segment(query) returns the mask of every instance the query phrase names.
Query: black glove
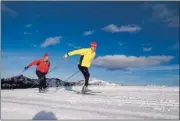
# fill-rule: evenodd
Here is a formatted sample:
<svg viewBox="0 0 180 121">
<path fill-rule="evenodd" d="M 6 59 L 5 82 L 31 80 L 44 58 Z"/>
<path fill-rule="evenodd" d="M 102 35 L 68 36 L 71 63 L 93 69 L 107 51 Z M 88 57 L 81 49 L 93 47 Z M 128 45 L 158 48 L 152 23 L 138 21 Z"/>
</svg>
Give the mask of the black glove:
<svg viewBox="0 0 180 121">
<path fill-rule="evenodd" d="M 23 69 L 26 70 L 30 67 L 27 66 Z"/>
</svg>

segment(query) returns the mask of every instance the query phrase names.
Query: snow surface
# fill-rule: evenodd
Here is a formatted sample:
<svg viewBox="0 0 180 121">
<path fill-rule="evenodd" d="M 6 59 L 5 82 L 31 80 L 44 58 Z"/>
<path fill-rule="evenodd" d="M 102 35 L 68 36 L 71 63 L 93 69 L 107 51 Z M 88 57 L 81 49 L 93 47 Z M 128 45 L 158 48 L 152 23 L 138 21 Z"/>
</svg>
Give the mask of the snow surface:
<svg viewBox="0 0 180 121">
<path fill-rule="evenodd" d="M 141 86 L 109 86 L 89 86 L 89 90 L 90 88 L 94 92 L 88 95 L 77 94 L 76 91 L 81 91 L 81 86 L 67 87 L 60 88 L 55 94 L 54 92 L 56 88 L 50 88 L 47 93 L 38 93 L 38 89 L 27 89 L 5 90 L 1 90 L 1 119 L 38 119 L 36 120 L 45 119 L 80 119 L 179 119 L 179 87 Z"/>
</svg>

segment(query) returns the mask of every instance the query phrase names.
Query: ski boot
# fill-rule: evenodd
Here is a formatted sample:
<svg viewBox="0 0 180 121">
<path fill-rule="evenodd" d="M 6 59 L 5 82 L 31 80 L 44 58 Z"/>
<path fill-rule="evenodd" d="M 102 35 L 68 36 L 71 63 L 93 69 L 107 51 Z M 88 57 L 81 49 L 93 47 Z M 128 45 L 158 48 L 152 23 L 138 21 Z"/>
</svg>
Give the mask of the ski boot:
<svg viewBox="0 0 180 121">
<path fill-rule="evenodd" d="M 89 90 L 87 87 L 87 92 L 91 91 L 93 90 Z"/>
<path fill-rule="evenodd" d="M 48 88 L 43 88 L 43 91 L 46 92 L 48 91 Z"/>
<path fill-rule="evenodd" d="M 46 88 L 42 88 L 41 91 L 41 93 L 43 93 L 47 92 L 47 89 Z"/>
<path fill-rule="evenodd" d="M 86 86 L 86 92 L 91 91 L 93 90 L 89 90 Z M 83 88 L 85 85 L 85 80 L 83 80 L 83 86 L 84 84 Z M 82 90 L 83 90 L 83 89 L 82 88 Z"/>
<path fill-rule="evenodd" d="M 81 90 L 82 94 L 85 94 L 87 92 L 87 88 L 88 87 L 84 86 L 82 88 L 82 92 Z"/>
<path fill-rule="evenodd" d="M 40 89 L 39 87 L 39 93 L 43 92 L 42 91 L 41 87 Z"/>
<path fill-rule="evenodd" d="M 84 94 L 89 91 L 93 91 L 91 90 L 89 90 L 87 86 L 83 86 L 82 91 L 80 91 Z"/>
</svg>

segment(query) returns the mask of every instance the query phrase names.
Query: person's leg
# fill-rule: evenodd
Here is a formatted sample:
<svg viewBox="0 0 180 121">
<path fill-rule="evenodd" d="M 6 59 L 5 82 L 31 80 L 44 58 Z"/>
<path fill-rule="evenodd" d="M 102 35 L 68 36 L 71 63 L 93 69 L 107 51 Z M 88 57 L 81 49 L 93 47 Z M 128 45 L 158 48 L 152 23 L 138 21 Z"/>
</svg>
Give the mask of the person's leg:
<svg viewBox="0 0 180 121">
<path fill-rule="evenodd" d="M 88 69 L 89 68 L 84 67 L 85 80 L 85 86 L 88 87 L 89 78 L 90 76 Z"/>
<path fill-rule="evenodd" d="M 36 73 L 39 79 L 39 91 L 42 91 L 43 85 L 43 74 L 41 72 L 37 71 L 36 72 Z"/>
<path fill-rule="evenodd" d="M 80 71 L 83 73 L 85 79 L 85 83 L 82 89 L 82 91 L 83 93 L 89 90 L 87 88 L 88 84 L 89 78 L 90 75 L 88 71 L 88 68 L 80 66 L 78 66 Z"/>
<path fill-rule="evenodd" d="M 43 87 L 45 90 L 47 86 L 46 85 L 46 76 L 47 75 L 43 74 Z"/>
<path fill-rule="evenodd" d="M 79 70 L 81 71 L 83 75 L 85 80 L 87 80 L 85 78 L 85 74 L 84 70 L 82 66 L 78 65 Z M 85 88 L 85 82 L 82 88 L 82 93 L 86 93 L 85 92 L 86 88 L 85 90 L 86 86 Z"/>
<path fill-rule="evenodd" d="M 78 66 L 79 70 L 81 71 L 84 77 L 84 81 L 85 79 L 85 72 L 83 67 L 79 65 Z"/>
<path fill-rule="evenodd" d="M 42 88 L 40 79 L 41 75 L 40 77 L 40 72 L 38 71 L 36 71 L 36 75 L 37 75 L 39 82 L 39 86 L 38 84 L 39 90 L 40 92 Z"/>
</svg>

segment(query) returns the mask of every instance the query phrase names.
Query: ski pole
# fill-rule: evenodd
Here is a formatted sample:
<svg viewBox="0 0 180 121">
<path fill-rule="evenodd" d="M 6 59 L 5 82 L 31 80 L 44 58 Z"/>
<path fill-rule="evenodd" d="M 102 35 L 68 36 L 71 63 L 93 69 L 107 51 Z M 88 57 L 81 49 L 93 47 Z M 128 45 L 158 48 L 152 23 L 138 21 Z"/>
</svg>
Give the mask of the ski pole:
<svg viewBox="0 0 180 121">
<path fill-rule="evenodd" d="M 65 80 L 63 81 L 67 81 L 79 72 L 79 70 L 73 74 Z"/>
<path fill-rule="evenodd" d="M 55 70 L 57 67 L 57 63 L 56 66 L 53 66 L 55 67 L 51 69 L 48 73 L 48 74 Z M 63 60 L 63 59 L 64 58 L 60 59 Z"/>
<path fill-rule="evenodd" d="M 66 82 L 67 81 L 79 72 L 79 70 L 73 74 L 65 80 L 63 81 Z M 59 89 L 57 87 L 54 93 L 56 93 Z M 61 86 L 64 86 L 62 84 L 61 82 Z"/>
<path fill-rule="evenodd" d="M 53 71 L 57 68 L 57 66 L 53 66 L 55 67 L 51 69 L 47 74 L 47 75 Z M 28 88 L 32 88 L 35 84 L 33 84 L 33 85 Z M 45 77 L 45 75 L 42 77 L 41 78 L 43 78 Z M 38 80 L 39 80 L 39 79 L 38 78 Z M 42 79 L 40 79 L 40 80 L 41 80 Z M 39 81 L 39 83 L 40 83 L 40 82 Z"/>
<path fill-rule="evenodd" d="M 25 68 L 21 73 L 22 76 L 25 71 Z"/>
<path fill-rule="evenodd" d="M 43 78 L 47 75 L 52 72 L 57 68 L 57 63 L 47 74 L 40 78 Z M 33 85 L 28 88 L 32 88 L 35 84 L 33 84 Z M 63 60 L 63 59 L 64 58 L 60 59 Z M 23 73 L 25 71 L 24 69 Z"/>
<path fill-rule="evenodd" d="M 57 63 L 47 74 L 40 78 L 43 78 L 47 75 L 53 71 L 57 68 Z M 35 84 L 33 84 L 33 85 L 28 88 L 32 88 Z M 63 58 L 60 60 L 65 60 Z M 24 69 L 23 73 L 25 71 Z"/>
<path fill-rule="evenodd" d="M 55 67 L 51 69 L 47 74 L 47 75 L 53 71 L 57 68 L 57 66 L 53 66 Z"/>
</svg>

